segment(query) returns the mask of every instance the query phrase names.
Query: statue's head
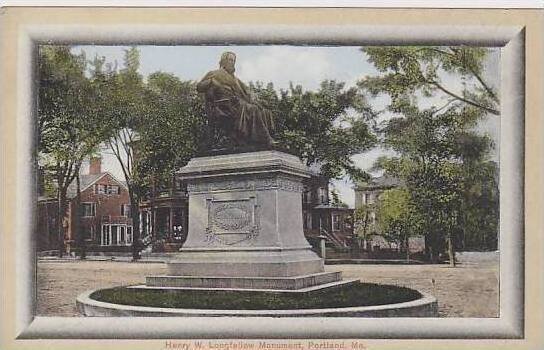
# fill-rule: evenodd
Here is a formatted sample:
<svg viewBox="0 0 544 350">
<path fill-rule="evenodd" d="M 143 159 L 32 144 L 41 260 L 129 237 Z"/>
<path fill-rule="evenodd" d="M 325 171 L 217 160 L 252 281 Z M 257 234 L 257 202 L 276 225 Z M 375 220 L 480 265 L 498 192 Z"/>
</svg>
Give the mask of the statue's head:
<svg viewBox="0 0 544 350">
<path fill-rule="evenodd" d="M 236 57 L 235 53 L 226 51 L 221 56 L 221 58 L 219 64 L 220 67 L 225 69 L 228 72 L 232 74 L 235 72 L 235 65 Z"/>
</svg>

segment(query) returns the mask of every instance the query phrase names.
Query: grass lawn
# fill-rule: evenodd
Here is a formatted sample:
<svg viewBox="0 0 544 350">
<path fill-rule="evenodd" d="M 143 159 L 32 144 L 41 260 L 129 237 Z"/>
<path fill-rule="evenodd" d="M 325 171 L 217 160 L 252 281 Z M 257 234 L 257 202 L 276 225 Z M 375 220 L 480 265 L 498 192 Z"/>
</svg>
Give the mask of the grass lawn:
<svg viewBox="0 0 544 350">
<path fill-rule="evenodd" d="M 148 290 L 119 287 L 99 290 L 91 294 L 91 299 L 110 303 L 128 305 L 169 308 L 192 309 L 254 310 L 316 309 L 321 308 L 331 308 L 381 305 L 405 302 L 418 299 L 422 297 L 418 291 L 403 287 L 366 283 L 357 283 L 346 287 L 301 293 L 237 291 L 207 291 L 185 290 Z"/>
</svg>

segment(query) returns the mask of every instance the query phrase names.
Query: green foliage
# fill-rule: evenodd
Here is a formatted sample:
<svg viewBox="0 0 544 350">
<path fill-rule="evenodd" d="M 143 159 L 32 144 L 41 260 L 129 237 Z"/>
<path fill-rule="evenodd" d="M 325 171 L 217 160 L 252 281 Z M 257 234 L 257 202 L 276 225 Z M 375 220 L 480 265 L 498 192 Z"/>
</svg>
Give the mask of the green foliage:
<svg viewBox="0 0 544 350">
<path fill-rule="evenodd" d="M 82 162 L 86 157 L 96 150 L 99 144 L 107 138 L 108 131 L 100 121 L 102 116 L 94 106 L 99 93 L 85 75 L 87 67 L 87 62 L 84 54 L 78 56 L 71 54 L 69 48 L 64 46 L 40 46 L 39 52 L 38 91 L 38 145 L 37 149 L 40 162 L 44 164 L 45 168 L 53 171 L 60 191 L 64 192 L 77 175 Z"/>
<path fill-rule="evenodd" d="M 96 124 L 97 116 L 92 106 L 95 94 L 89 81 L 85 78 L 86 60 L 84 55 L 73 56 L 67 47 L 59 46 L 41 46 L 39 51 L 38 96 L 38 151 L 52 156 L 56 160 L 65 161 L 84 158 L 103 138 L 103 128 Z"/>
<path fill-rule="evenodd" d="M 404 202 L 407 197 L 410 203 L 408 213 L 416 214 L 418 225 L 410 229 L 426 235 L 427 246 L 434 251 L 434 256 L 443 251 L 446 240 L 459 246 L 468 241 L 473 242 L 483 235 L 488 238 L 480 241 L 488 248 L 497 234 L 498 208 L 495 174 L 496 170 L 486 158 L 493 146 L 489 137 L 476 131 L 479 122 L 489 114 L 498 114 L 499 101 L 496 92 L 483 79 L 483 64 L 488 49 L 461 47 L 371 47 L 362 49 L 381 74 L 359 82 L 359 87 L 375 96 L 383 94 L 390 97 L 389 111 L 395 113 L 380 131 L 384 146 L 397 152 L 398 156 L 381 158 L 376 163 L 376 168 L 384 169 L 388 174 L 402 179 L 406 186 L 406 196 L 395 199 Z M 463 82 L 461 93 L 456 93 L 441 80 L 448 76 Z M 424 99 L 430 97 L 438 100 L 445 98 L 445 104 L 424 109 L 420 107 Z M 381 225 L 391 226 L 386 220 Z"/>
<path fill-rule="evenodd" d="M 139 72 L 139 50 L 133 47 L 125 51 L 124 66 L 121 70 L 109 68 L 104 69 L 104 59 L 96 58 L 92 63 L 91 80 L 100 94 L 98 102 L 103 124 L 112 131 L 107 142 L 108 146 L 118 158 L 130 189 L 138 198 L 147 193 L 153 177 L 157 184 L 168 184 L 172 179 L 173 172 L 181 167 L 194 155 L 203 127 L 203 111 L 202 102 L 196 91 L 193 82 L 183 81 L 170 74 L 159 72 L 149 75 L 145 83 Z"/>
<path fill-rule="evenodd" d="M 407 189 L 403 188 L 385 190 L 381 195 L 377 203 L 376 210 L 377 223 L 379 228 L 379 232 L 390 241 L 400 242 L 404 242 L 407 237 L 421 233 L 421 226 L 423 218 L 411 197 Z"/>
<path fill-rule="evenodd" d="M 499 102 L 498 95 L 494 88 L 485 82 L 483 78 L 483 62 L 488 52 L 486 48 L 463 47 L 407 47 L 365 47 L 361 49 L 368 57 L 369 62 L 374 64 L 380 75 L 375 77 L 369 77 L 359 82 L 359 86 L 375 96 L 385 92 L 391 97 L 391 103 L 389 109 L 393 112 L 402 113 L 408 108 L 414 105 L 413 101 L 422 97 L 439 96 L 446 97 L 448 102 L 473 108 L 496 115 L 499 115 L 498 106 Z M 443 78 L 450 75 L 463 81 L 462 92 L 456 92 L 454 88 L 446 85 Z"/>
<path fill-rule="evenodd" d="M 193 82 L 181 80 L 171 74 L 157 72 L 149 75 L 146 90 L 146 104 L 150 111 L 145 122 L 145 126 L 139 131 L 140 139 L 138 150 L 138 168 L 143 180 L 150 181 L 149 176 L 153 175 L 161 183 L 168 184 L 176 170 L 183 166 L 196 154 L 205 126 L 205 114 L 203 106 L 203 102 L 197 92 Z"/>
<path fill-rule="evenodd" d="M 132 200 L 136 200 L 140 194 L 139 187 L 135 180 L 135 158 L 134 147 L 139 138 L 138 131 L 145 125 L 145 121 L 149 111 L 144 101 L 145 94 L 144 83 L 140 74 L 136 70 L 139 64 L 137 60 L 138 56 L 136 47 L 125 51 L 125 68 L 120 71 L 108 65 L 104 68 L 105 59 L 97 57 L 91 62 L 92 67 L 90 80 L 97 92 L 97 96 L 94 105 L 100 117 L 100 124 L 110 131 L 105 142 L 118 160 L 129 188 L 129 193 Z"/>
<path fill-rule="evenodd" d="M 375 204 L 363 204 L 355 210 L 354 214 L 355 232 L 360 238 L 367 239 L 368 235 L 377 233 L 377 228 L 373 219 L 372 215 L 375 214 Z"/>
<path fill-rule="evenodd" d="M 125 49 L 124 52 L 125 53 L 124 58 L 124 67 L 123 72 L 126 73 L 133 75 L 137 75 L 138 70 L 140 66 L 140 54 L 138 48 L 132 45 L 129 49 Z"/>
<path fill-rule="evenodd" d="M 110 130 L 105 144 L 112 151 L 118 160 L 128 186 L 131 205 L 136 208 L 141 199 L 149 195 L 153 197 L 159 188 L 172 186 L 174 172 L 184 165 L 195 154 L 204 126 L 204 112 L 201 100 L 197 93 L 193 82 L 183 81 L 170 74 L 159 72 L 151 74 L 145 83 L 139 72 L 139 51 L 135 46 L 125 51 L 124 66 L 121 70 L 106 64 L 104 58 L 96 58 L 91 63 L 92 67 L 90 81 L 99 93 L 95 104 L 101 117 L 100 123 Z M 134 227 L 139 225 L 138 211 L 133 211 L 132 217 Z M 133 252 L 136 259 L 138 249 L 134 246 Z M 135 234 L 134 243 L 139 244 Z"/>
<path fill-rule="evenodd" d="M 86 76 L 87 62 L 84 54 L 76 56 L 70 53 L 70 48 L 63 46 L 44 46 L 39 47 L 38 74 L 38 138 L 37 157 L 40 164 L 45 171 L 44 178 L 50 190 L 50 185 L 54 180 L 59 201 L 58 217 L 62 218 L 66 216 L 67 202 L 67 189 L 74 179 L 78 179 L 81 164 L 86 157 L 95 152 L 101 142 L 107 139 L 109 131 L 101 121 L 101 113 L 96 107 L 96 101 L 100 98 L 100 93 Z M 63 226 L 59 224 L 59 255 L 62 257 L 64 237 Z M 76 218 L 76 240 L 82 239 L 77 231 L 78 223 Z M 76 206 L 79 199 L 79 192 L 76 201 Z"/>
<path fill-rule="evenodd" d="M 367 175 L 360 169 L 356 167 L 351 158 L 354 155 L 370 149 L 376 142 L 376 138 L 369 126 L 374 117 L 364 98 L 355 88 L 345 89 L 343 83 L 330 80 L 322 82 L 318 91 L 304 91 L 301 86 L 292 86 L 287 90 L 275 91 L 273 85 L 269 84 L 265 87 L 259 83 L 249 85 L 253 92 L 260 103 L 275 113 L 277 131 L 275 137 L 281 144 L 285 145 L 309 164 L 317 163 L 321 165 L 322 174 L 330 178 L 339 178 L 346 174 L 355 179 L 366 179 Z"/>
<path fill-rule="evenodd" d="M 441 115 L 426 111 L 407 115 L 403 118 L 392 119 L 385 131 L 385 143 L 401 155 L 396 157 L 378 159 L 377 166 L 388 173 L 404 180 L 411 200 L 423 219 L 420 228 L 422 233 L 428 235 L 428 241 L 437 250 L 443 249 L 444 239 L 453 237 L 459 245 L 459 237 L 465 232 L 478 235 L 482 225 L 468 226 L 468 218 L 488 223 L 485 233 L 496 237 L 498 203 L 493 201 L 497 197 L 493 194 L 494 172 L 489 169 L 490 163 L 485 157 L 492 145 L 488 137 L 480 135 L 468 127 L 473 124 L 471 118 L 464 115 L 462 111 L 449 110 Z M 488 202 L 484 210 L 479 209 L 482 200 Z M 485 193 L 477 191 L 485 188 Z"/>
<path fill-rule="evenodd" d="M 474 163 L 467 164 L 464 176 L 463 189 L 463 209 L 460 219 L 462 224 L 462 228 L 460 242 L 463 248 L 467 250 L 496 250 L 498 246 L 498 237 L 497 233 L 499 216 L 499 206 L 498 171 L 496 162 L 482 161 Z"/>
<path fill-rule="evenodd" d="M 331 205 L 335 207 L 349 208 L 348 207 L 348 205 L 341 200 L 339 194 L 337 190 L 333 189 L 331 192 L 331 197 L 332 197 L 331 201 Z"/>
</svg>

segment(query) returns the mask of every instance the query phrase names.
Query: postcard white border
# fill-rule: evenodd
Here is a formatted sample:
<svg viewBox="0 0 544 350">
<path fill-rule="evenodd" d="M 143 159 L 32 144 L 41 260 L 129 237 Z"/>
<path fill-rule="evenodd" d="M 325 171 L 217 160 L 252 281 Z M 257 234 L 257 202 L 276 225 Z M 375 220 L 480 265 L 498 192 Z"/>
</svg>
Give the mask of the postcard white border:
<svg viewBox="0 0 544 350">
<path fill-rule="evenodd" d="M 16 172 L 19 179 L 33 179 L 32 163 L 34 103 L 33 76 L 35 65 L 35 45 L 42 42 L 113 44 L 217 44 L 222 43 L 241 44 L 264 43 L 268 44 L 385 45 L 458 45 L 501 46 L 501 97 L 500 196 L 501 201 L 500 231 L 509 233 L 500 235 L 500 318 L 370 318 L 280 318 L 91 318 L 35 317 L 36 267 L 32 222 L 35 188 L 24 181 L 17 181 L 16 225 L 17 287 L 17 339 L 87 339 L 114 338 L 119 339 L 210 338 L 282 338 L 367 338 L 465 338 L 523 338 L 524 302 L 524 192 L 525 43 L 523 27 L 489 26 L 356 26 L 352 25 L 324 26 L 289 25 L 279 26 L 224 25 L 208 26 L 143 26 L 25 25 L 19 29 L 17 88 L 18 120 L 17 141 L 22 150 L 18 155 Z"/>
<path fill-rule="evenodd" d="M 153 1 L 147 0 L 3 0 L 4 6 L 52 6 L 93 7 L 99 6 L 118 7 L 171 7 L 175 6 L 184 7 L 267 7 L 312 7 L 331 8 L 346 7 L 389 8 L 478 8 L 542 8 L 543 4 L 536 0 L 453 0 L 440 2 L 429 0 L 310 0 L 275 0 L 271 1 L 253 0 L 203 0 L 199 1 L 191 0 L 157 0 Z"/>
</svg>

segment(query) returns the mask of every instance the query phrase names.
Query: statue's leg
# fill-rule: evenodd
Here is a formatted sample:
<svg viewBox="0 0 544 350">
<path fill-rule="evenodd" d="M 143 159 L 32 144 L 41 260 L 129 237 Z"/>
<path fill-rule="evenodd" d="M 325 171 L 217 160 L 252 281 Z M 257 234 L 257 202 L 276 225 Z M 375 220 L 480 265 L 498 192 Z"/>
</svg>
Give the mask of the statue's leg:
<svg viewBox="0 0 544 350">
<path fill-rule="evenodd" d="M 275 144 L 274 140 L 271 136 L 269 130 L 265 121 L 265 116 L 262 110 L 256 106 L 254 112 L 252 116 L 253 122 L 252 135 L 253 141 L 257 143 L 262 144 L 269 146 Z"/>
</svg>

